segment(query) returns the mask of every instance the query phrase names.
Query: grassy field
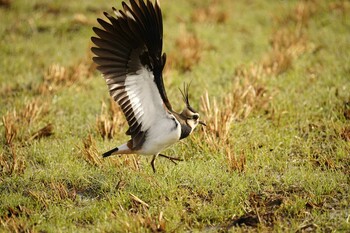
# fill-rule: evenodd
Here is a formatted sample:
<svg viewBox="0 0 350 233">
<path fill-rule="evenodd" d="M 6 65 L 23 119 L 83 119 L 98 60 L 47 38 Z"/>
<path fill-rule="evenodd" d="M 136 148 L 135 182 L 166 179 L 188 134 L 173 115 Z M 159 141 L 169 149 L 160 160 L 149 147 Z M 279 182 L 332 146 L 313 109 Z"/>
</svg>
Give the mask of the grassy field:
<svg viewBox="0 0 350 233">
<path fill-rule="evenodd" d="M 191 137 L 165 151 L 166 155 L 182 157 L 184 161 L 176 165 L 161 157 L 156 162 L 157 173 L 153 173 L 150 164 L 150 157 L 131 155 L 102 159 L 100 154 L 129 139 L 125 134 L 127 125 L 119 109 L 110 101 L 106 84 L 92 63 L 90 50 L 92 30 L 103 11 L 111 11 L 112 6 L 121 7 L 120 1 L 92 1 L 0 0 L 0 117 L 0 232 L 227 232 L 350 232 L 350 2 L 345 0 L 325 1 L 208 0 L 202 1 L 189 0 L 161 1 L 164 19 L 164 49 L 169 58 L 165 71 L 165 82 L 169 97 L 175 109 L 180 111 L 183 106 L 178 89 L 185 82 L 191 82 L 191 104 L 200 110 L 201 118 L 209 125 L 205 128 L 199 127 Z"/>
</svg>

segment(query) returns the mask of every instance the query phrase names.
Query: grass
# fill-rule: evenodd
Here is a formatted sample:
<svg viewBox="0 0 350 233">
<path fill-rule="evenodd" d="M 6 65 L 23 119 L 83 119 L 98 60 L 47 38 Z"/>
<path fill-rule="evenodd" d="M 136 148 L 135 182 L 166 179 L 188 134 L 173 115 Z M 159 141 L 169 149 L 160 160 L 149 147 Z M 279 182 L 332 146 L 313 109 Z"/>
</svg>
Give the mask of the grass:
<svg viewBox="0 0 350 233">
<path fill-rule="evenodd" d="M 110 100 L 105 83 L 91 61 L 90 46 L 91 28 L 103 12 L 121 4 L 108 1 L 0 1 L 0 115 L 2 120 L 0 124 L 0 232 L 157 232 L 203 232 L 346 232 L 350 231 L 349 215 L 350 187 L 350 107 L 349 57 L 350 5 L 348 1 L 295 1 L 214 1 L 161 1 L 164 16 L 165 50 L 168 54 L 165 79 L 169 97 L 176 109 L 180 110 L 183 104 L 177 88 L 192 80 L 190 102 L 200 111 L 201 117 L 209 125 L 205 128 L 198 128 L 192 136 L 165 151 L 167 155 L 178 155 L 186 160 L 176 165 L 161 157 L 156 161 L 157 173 L 152 172 L 149 157 L 134 155 L 101 159 L 101 153 L 127 140 L 125 133 L 127 127 L 120 111 Z"/>
</svg>

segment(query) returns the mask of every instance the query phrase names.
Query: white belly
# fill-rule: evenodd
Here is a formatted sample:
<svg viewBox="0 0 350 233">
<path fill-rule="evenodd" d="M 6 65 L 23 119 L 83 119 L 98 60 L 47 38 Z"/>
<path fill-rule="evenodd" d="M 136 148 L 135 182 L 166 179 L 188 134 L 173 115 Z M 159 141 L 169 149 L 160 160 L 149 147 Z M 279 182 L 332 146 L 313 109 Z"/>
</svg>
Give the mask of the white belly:
<svg viewBox="0 0 350 233">
<path fill-rule="evenodd" d="M 146 155 L 152 155 L 157 154 L 161 151 L 173 144 L 179 141 L 180 136 L 181 132 L 181 127 L 178 121 L 176 119 L 177 125 L 175 129 L 175 122 L 171 119 L 167 118 L 163 118 L 163 119 L 155 123 L 147 132 L 146 138 L 144 143 L 142 147 L 138 152 L 138 153 Z"/>
</svg>

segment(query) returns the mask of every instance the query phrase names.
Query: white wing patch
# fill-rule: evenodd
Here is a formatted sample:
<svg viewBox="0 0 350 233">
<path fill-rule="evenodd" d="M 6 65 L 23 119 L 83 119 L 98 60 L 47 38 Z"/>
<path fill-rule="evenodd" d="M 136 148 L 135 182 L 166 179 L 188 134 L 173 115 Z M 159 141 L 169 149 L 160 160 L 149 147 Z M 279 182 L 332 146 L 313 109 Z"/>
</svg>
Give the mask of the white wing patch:
<svg viewBox="0 0 350 233">
<path fill-rule="evenodd" d="M 141 131 L 145 131 L 149 129 L 149 128 L 161 118 L 165 117 L 166 113 L 165 109 L 164 109 L 162 100 L 157 87 L 154 81 L 154 77 L 152 72 L 148 71 L 146 68 L 142 68 L 135 74 L 131 75 L 127 75 L 124 84 L 125 90 L 128 96 L 136 119 L 138 123 L 142 125 Z"/>
</svg>

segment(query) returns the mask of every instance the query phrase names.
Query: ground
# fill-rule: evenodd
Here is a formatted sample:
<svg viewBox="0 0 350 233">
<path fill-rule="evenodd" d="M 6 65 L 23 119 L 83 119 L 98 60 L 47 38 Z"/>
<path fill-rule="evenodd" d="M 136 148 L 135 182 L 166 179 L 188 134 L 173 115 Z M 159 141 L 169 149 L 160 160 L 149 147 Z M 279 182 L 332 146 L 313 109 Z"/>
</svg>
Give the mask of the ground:
<svg viewBox="0 0 350 233">
<path fill-rule="evenodd" d="M 207 0 L 203 1 L 187 0 L 170 1 L 160 0 L 164 18 L 164 51 L 169 55 L 163 78 L 173 107 L 179 111 L 184 107 L 178 87 L 191 81 L 190 100 L 208 127 L 198 127 L 190 137 L 166 150 L 164 154 L 185 159 L 176 165 L 163 157 L 156 160 L 157 173 L 153 173 L 150 165 L 151 157 L 127 155 L 102 159 L 102 153 L 128 140 L 126 122 L 118 107 L 110 100 L 106 84 L 91 61 L 90 40 L 97 17 L 103 17 L 103 11 L 111 11 L 111 6 L 120 7 L 120 1 L 52 1 L 0 0 L 0 7 L 0 142 L 0 232 L 184 232 L 350 232 L 350 175 L 350 1 L 293 0 L 285 1 Z"/>
</svg>

